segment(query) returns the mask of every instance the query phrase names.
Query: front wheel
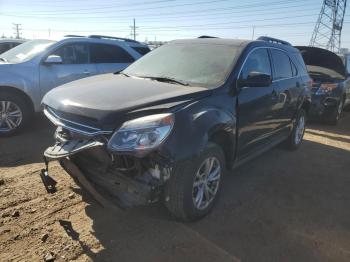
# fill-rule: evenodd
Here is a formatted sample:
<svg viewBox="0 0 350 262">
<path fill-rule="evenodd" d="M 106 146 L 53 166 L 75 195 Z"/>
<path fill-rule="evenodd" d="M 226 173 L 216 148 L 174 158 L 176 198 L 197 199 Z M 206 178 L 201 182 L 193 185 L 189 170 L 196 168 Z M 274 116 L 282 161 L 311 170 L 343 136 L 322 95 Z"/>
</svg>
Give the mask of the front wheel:
<svg viewBox="0 0 350 262">
<path fill-rule="evenodd" d="M 222 149 L 217 145 L 213 143 L 209 143 L 200 155 L 195 160 L 180 164 L 176 166 L 165 188 L 165 205 L 174 216 L 185 221 L 193 221 L 199 219 L 208 214 L 213 207 L 218 197 L 221 182 L 225 166 L 225 161 Z"/>
<path fill-rule="evenodd" d="M 23 99 L 15 94 L 8 92 L 0 92 L 0 136 L 8 136 L 13 134 L 19 131 L 27 124 L 32 112 L 31 108 L 27 104 Z"/>
<path fill-rule="evenodd" d="M 305 131 L 306 123 L 306 112 L 302 109 L 300 109 L 297 115 L 294 126 L 293 127 L 292 133 L 291 133 L 286 142 L 287 142 L 287 145 L 288 149 L 293 150 L 294 150 L 298 149 L 301 144 L 302 143 Z"/>
</svg>

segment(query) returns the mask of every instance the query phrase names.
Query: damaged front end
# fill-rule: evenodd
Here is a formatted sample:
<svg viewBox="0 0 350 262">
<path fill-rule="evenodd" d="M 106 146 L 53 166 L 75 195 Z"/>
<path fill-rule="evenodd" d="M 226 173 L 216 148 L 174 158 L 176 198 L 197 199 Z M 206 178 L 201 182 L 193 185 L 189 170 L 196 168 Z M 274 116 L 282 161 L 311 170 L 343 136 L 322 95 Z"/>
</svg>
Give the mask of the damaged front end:
<svg viewBox="0 0 350 262">
<path fill-rule="evenodd" d="M 159 114 L 139 118 L 126 122 L 113 133 L 99 130 L 89 133 L 79 129 L 78 124 L 58 117 L 53 110 L 45 108 L 45 113 L 51 121 L 55 123 L 58 127 L 55 134 L 56 144 L 46 149 L 44 155 L 46 160 L 59 160 L 61 165 L 74 179 L 91 193 L 98 202 L 102 203 L 106 199 L 123 208 L 156 202 L 161 196 L 163 186 L 170 177 L 171 169 L 171 162 L 159 154 L 157 149 L 171 132 L 174 120 L 172 114 Z M 42 175 L 44 183 L 49 178 L 47 168 Z"/>
</svg>

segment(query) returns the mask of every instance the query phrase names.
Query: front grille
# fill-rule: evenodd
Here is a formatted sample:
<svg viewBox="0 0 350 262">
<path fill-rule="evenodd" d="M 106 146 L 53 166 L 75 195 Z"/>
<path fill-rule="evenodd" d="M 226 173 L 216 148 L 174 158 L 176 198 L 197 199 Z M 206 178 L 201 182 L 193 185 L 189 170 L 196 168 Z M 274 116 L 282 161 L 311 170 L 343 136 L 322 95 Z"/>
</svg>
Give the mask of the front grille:
<svg viewBox="0 0 350 262">
<path fill-rule="evenodd" d="M 49 107 L 45 107 L 44 112 L 51 122 L 52 122 L 57 126 L 63 127 L 64 128 L 73 132 L 79 133 L 88 136 L 93 136 L 103 134 L 109 134 L 113 131 L 109 131 L 103 130 L 95 126 L 92 126 L 85 123 L 89 121 L 80 122 L 76 122 L 66 118 L 67 117 L 62 117 L 62 113 L 60 113 L 53 109 Z"/>
</svg>

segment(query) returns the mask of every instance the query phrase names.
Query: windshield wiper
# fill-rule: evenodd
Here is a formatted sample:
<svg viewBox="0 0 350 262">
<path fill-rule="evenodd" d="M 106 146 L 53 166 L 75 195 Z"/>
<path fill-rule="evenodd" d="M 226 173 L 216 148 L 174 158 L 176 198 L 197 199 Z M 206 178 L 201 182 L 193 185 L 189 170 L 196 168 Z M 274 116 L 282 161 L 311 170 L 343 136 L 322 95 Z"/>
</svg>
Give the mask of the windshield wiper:
<svg viewBox="0 0 350 262">
<path fill-rule="evenodd" d="M 8 62 L 7 59 L 6 59 L 2 57 L 0 57 L 0 60 L 4 62 Z"/>
<path fill-rule="evenodd" d="M 189 86 L 189 83 L 169 77 L 161 76 L 157 77 L 153 76 L 143 76 L 140 78 L 144 78 L 153 80 L 161 82 L 164 82 L 173 83 L 185 86 Z"/>
</svg>

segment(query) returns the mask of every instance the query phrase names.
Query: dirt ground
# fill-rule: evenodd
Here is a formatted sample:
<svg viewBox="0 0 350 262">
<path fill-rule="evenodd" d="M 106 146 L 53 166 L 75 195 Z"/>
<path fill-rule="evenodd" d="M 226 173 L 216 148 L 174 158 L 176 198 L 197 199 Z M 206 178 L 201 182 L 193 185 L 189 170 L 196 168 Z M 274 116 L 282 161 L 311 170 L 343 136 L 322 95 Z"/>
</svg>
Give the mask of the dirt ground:
<svg viewBox="0 0 350 262">
<path fill-rule="evenodd" d="M 38 117 L 32 129 L 24 134 L 14 137 L 0 140 L 0 261 L 41 261 L 53 259 L 57 261 L 257 261 L 350 261 L 350 116 L 349 112 L 337 127 L 315 124 L 310 125 L 303 144 L 298 152 L 290 152 L 278 147 L 236 170 L 226 177 L 220 200 L 211 214 L 199 222 L 189 224 L 176 222 L 161 204 L 124 211 L 111 211 L 103 208 L 85 192 L 80 189 L 56 163 L 51 164 L 51 174 L 58 182 L 58 192 L 48 195 L 40 181 L 39 172 L 43 167 L 41 155 L 44 149 L 53 142 L 52 136 L 54 128 L 42 117 Z"/>
</svg>

